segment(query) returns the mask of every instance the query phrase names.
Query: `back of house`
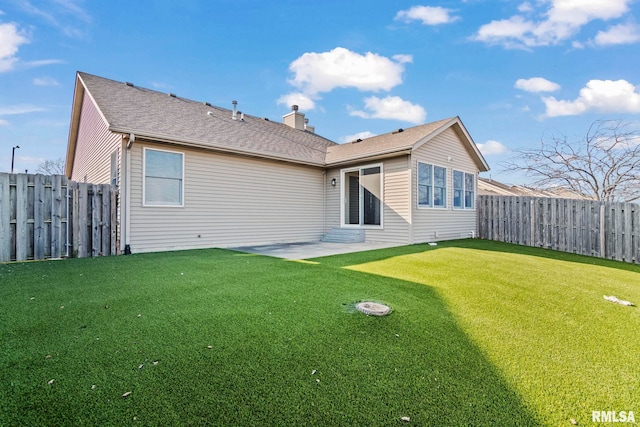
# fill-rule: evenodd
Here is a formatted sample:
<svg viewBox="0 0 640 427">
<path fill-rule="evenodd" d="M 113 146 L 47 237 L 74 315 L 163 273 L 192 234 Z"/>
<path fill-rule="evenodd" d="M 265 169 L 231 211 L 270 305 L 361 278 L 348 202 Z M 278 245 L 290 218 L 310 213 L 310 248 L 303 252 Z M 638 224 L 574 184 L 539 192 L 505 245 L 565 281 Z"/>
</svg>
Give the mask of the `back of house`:
<svg viewBox="0 0 640 427">
<path fill-rule="evenodd" d="M 310 241 L 318 240 L 335 229 L 354 231 L 367 241 L 410 243 L 470 236 L 476 227 L 474 199 L 479 171 L 489 169 L 458 116 L 346 144 L 337 144 L 317 134 L 296 106 L 278 122 L 240 112 L 236 103 L 229 109 L 79 72 L 76 81 L 65 172 L 74 181 L 114 184 L 119 190 L 118 209 L 120 248 L 124 253 Z"/>
</svg>

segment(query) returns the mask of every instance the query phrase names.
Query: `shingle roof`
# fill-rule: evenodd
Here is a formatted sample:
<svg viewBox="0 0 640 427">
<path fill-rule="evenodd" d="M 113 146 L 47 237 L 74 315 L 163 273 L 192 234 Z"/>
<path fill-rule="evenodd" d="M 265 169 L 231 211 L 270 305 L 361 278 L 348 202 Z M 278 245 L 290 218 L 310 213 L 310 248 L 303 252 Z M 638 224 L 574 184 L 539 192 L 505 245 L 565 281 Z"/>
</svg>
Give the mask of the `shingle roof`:
<svg viewBox="0 0 640 427">
<path fill-rule="evenodd" d="M 389 133 L 367 138 L 359 142 L 352 142 L 328 147 L 326 161 L 328 164 L 368 157 L 387 154 L 394 152 L 412 149 L 415 144 L 430 135 L 452 119 L 450 118 L 406 129 L 393 131 Z"/>
<path fill-rule="evenodd" d="M 243 120 L 233 120 L 231 110 L 112 80 L 82 72 L 78 72 L 68 151 L 68 160 L 74 158 L 70 154 L 75 148 L 81 96 L 86 90 L 95 102 L 112 132 L 133 133 L 136 137 L 230 152 L 318 166 L 333 166 L 376 157 L 392 156 L 412 149 L 452 126 L 459 131 L 463 143 L 468 144 L 470 153 L 481 170 L 488 170 L 488 166 L 459 119 L 455 117 L 384 134 L 353 143 L 338 144 L 314 133 L 296 129 L 284 124 L 245 114 Z"/>
<path fill-rule="evenodd" d="M 322 166 L 325 161 L 326 148 L 337 144 L 311 132 L 295 129 L 283 124 L 244 114 L 244 121 L 232 119 L 232 111 L 218 107 L 127 84 L 85 73 L 79 72 L 78 77 L 95 102 L 108 123 L 109 129 L 114 132 L 133 133 L 137 136 L 197 145 L 210 148 Z"/>
<path fill-rule="evenodd" d="M 465 145 L 469 154 L 481 171 L 489 170 L 488 165 L 464 127 L 459 117 L 453 117 L 405 129 L 399 129 L 392 132 L 365 139 L 359 142 L 353 142 L 327 147 L 326 165 L 338 165 L 368 158 L 391 156 L 395 153 L 409 152 L 438 135 L 445 129 L 453 128 Z"/>
<path fill-rule="evenodd" d="M 540 188 L 535 188 L 522 185 L 509 185 L 490 179 L 478 177 L 478 195 L 485 195 L 512 196 L 542 197 L 549 198 L 582 199 L 583 200 L 593 200 L 593 198 L 585 195 L 580 194 L 567 188 L 562 187 Z"/>
</svg>

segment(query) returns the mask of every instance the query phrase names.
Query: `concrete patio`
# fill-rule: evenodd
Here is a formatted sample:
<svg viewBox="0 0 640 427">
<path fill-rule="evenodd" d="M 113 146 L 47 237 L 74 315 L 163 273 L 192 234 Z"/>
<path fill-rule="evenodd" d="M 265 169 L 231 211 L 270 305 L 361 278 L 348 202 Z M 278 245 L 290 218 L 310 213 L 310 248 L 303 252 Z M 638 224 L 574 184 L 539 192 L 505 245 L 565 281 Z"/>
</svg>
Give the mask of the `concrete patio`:
<svg viewBox="0 0 640 427">
<path fill-rule="evenodd" d="M 372 250 L 401 246 L 401 244 L 393 243 L 379 243 L 373 242 L 351 243 L 336 243 L 328 242 L 315 241 L 311 242 L 287 243 L 278 244 L 227 248 L 233 250 L 243 252 L 276 257 L 295 260 L 312 258 Z"/>
</svg>

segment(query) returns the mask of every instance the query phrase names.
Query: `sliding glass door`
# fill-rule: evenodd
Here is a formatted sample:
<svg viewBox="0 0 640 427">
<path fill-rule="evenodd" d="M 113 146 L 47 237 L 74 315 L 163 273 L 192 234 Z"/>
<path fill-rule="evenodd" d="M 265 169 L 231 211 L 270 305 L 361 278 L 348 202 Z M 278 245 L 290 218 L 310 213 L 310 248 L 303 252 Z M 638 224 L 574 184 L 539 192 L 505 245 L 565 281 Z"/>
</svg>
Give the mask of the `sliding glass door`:
<svg viewBox="0 0 640 427">
<path fill-rule="evenodd" d="M 382 187 L 382 165 L 371 165 L 364 167 L 346 169 L 342 171 L 342 225 L 347 226 L 382 226 Z"/>
</svg>

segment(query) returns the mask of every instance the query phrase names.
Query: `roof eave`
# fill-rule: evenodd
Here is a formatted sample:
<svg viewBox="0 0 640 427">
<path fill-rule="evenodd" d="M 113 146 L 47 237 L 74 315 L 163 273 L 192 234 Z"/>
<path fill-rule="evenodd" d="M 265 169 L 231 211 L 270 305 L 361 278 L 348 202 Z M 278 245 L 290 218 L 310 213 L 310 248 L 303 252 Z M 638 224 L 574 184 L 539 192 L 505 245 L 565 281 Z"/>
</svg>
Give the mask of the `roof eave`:
<svg viewBox="0 0 640 427">
<path fill-rule="evenodd" d="M 407 155 L 411 153 L 412 149 L 409 145 L 409 147 L 393 148 L 395 149 L 365 154 L 361 155 L 338 160 L 334 161 L 326 162 L 326 168 L 333 167 L 344 166 L 349 164 L 356 163 L 364 161 L 370 161 L 383 159 L 392 157 L 396 157 L 402 155 Z"/>
<path fill-rule="evenodd" d="M 71 115 L 66 157 L 65 164 L 65 175 L 70 179 L 73 169 L 73 165 L 75 158 L 75 153 L 78 135 L 80 117 L 82 106 L 82 101 L 85 90 L 85 88 L 80 79 L 79 75 L 76 74 L 74 93 Z"/>
<path fill-rule="evenodd" d="M 476 163 L 480 172 L 486 172 L 490 170 L 489 166 L 462 122 L 459 116 L 455 116 L 448 120 L 435 130 L 414 145 L 414 149 L 416 149 L 425 143 L 429 141 L 442 132 L 447 129 L 455 126 L 454 131 L 460 135 L 461 134 L 466 141 L 472 152 L 471 154 L 475 156 Z"/>
<path fill-rule="evenodd" d="M 71 177 L 75 160 L 75 156 L 79 131 L 80 117 L 82 113 L 84 99 L 85 95 L 89 97 L 105 125 L 109 127 L 109 123 L 105 116 L 90 92 L 87 88 L 82 78 L 82 73 L 78 71 L 76 74 L 76 81 L 74 90 L 74 94 L 69 132 L 69 136 L 67 148 L 67 153 L 65 163 L 65 174 L 69 179 Z"/>
<path fill-rule="evenodd" d="M 466 128 L 459 117 L 456 117 L 455 120 L 457 122 L 458 128 L 463 134 L 468 141 L 470 146 L 477 158 L 480 163 L 479 172 L 486 172 L 490 170 L 490 167 L 474 141 L 468 132 Z"/>
<path fill-rule="evenodd" d="M 111 132 L 129 135 L 134 134 L 137 140 L 142 139 L 151 142 L 158 142 L 187 147 L 205 150 L 265 159 L 277 161 L 304 165 L 318 167 L 324 167 L 324 163 L 292 158 L 283 156 L 279 156 L 266 153 L 245 150 L 233 149 L 196 140 L 181 139 L 177 139 L 168 135 L 154 134 L 143 131 L 115 126 L 110 126 L 109 129 Z"/>
</svg>

